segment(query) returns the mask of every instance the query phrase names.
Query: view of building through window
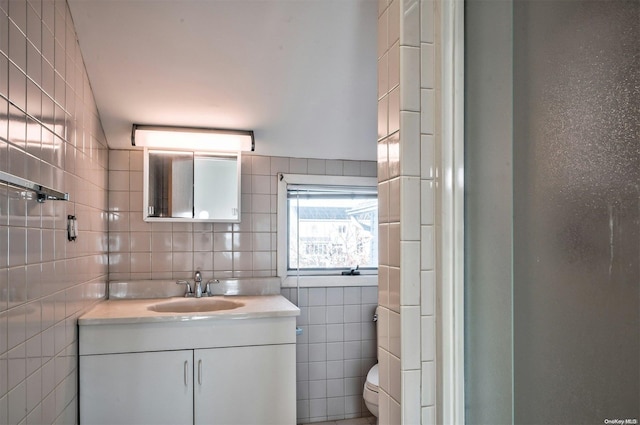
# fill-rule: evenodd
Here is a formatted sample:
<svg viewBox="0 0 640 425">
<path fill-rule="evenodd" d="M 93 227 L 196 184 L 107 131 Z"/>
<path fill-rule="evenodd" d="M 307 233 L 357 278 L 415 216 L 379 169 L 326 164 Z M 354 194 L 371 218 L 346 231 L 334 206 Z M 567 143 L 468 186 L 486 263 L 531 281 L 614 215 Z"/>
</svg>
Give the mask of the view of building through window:
<svg viewBox="0 0 640 425">
<path fill-rule="evenodd" d="M 376 195 L 330 195 L 324 194 L 315 196 L 306 192 L 304 197 L 289 191 L 288 203 L 289 209 L 289 249 L 288 270 L 348 269 L 358 267 L 362 269 L 378 267 L 378 204 Z"/>
</svg>

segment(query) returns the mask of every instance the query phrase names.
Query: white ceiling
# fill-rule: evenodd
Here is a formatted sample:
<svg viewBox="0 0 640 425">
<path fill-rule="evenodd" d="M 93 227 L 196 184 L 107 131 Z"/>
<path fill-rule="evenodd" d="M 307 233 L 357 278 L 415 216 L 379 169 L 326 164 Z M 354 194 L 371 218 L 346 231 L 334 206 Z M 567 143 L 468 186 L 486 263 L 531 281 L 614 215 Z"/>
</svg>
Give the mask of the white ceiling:
<svg viewBox="0 0 640 425">
<path fill-rule="evenodd" d="M 255 130 L 257 154 L 314 158 L 376 160 L 376 126 L 377 68 L 376 61 L 377 1 L 370 0 L 68 0 L 86 67 L 109 146 L 116 149 L 131 149 L 130 135 L 132 123 L 247 129 Z"/>
</svg>

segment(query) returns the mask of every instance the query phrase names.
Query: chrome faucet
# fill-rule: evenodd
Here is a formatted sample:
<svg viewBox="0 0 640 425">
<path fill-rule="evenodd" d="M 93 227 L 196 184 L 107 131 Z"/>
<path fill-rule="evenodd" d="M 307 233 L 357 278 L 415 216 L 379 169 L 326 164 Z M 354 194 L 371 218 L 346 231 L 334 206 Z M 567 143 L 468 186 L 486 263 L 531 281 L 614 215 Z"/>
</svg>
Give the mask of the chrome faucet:
<svg viewBox="0 0 640 425">
<path fill-rule="evenodd" d="M 202 274 L 198 269 L 194 275 L 194 283 L 195 287 L 192 291 L 191 285 L 188 281 L 184 280 L 178 280 L 175 284 L 182 284 L 186 285 L 185 297 L 193 297 L 198 298 L 212 296 L 214 295 L 211 289 L 211 284 L 215 284 L 219 283 L 219 279 L 214 279 L 207 281 L 203 291 L 202 278 Z"/>
<path fill-rule="evenodd" d="M 194 278 L 195 286 L 195 297 L 198 298 L 202 297 L 202 279 L 201 272 L 196 270 Z"/>
</svg>

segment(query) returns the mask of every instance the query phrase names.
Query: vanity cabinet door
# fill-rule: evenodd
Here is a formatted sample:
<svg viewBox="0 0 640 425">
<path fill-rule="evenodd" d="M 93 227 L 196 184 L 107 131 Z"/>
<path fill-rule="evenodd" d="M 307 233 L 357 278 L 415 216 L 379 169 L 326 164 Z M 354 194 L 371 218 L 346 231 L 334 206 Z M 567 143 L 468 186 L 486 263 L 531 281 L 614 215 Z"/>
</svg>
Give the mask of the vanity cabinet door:
<svg viewBox="0 0 640 425">
<path fill-rule="evenodd" d="M 296 425 L 295 344 L 283 344 L 194 350 L 195 424 L 229 425 L 250 424 Z"/>
<path fill-rule="evenodd" d="M 188 350 L 177 351 L 151 352 L 80 356 L 80 423 L 84 425 L 91 424 L 172 424 L 193 424 L 193 350 Z"/>
</svg>

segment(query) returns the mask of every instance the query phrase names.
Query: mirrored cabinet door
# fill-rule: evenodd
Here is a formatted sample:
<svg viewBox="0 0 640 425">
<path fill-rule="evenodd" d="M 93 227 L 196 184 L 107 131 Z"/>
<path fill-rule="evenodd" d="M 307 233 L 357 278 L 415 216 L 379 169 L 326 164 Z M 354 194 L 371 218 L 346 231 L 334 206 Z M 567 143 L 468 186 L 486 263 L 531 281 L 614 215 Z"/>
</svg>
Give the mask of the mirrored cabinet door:
<svg viewBox="0 0 640 425">
<path fill-rule="evenodd" d="M 171 221 L 240 222 L 240 154 L 202 153 L 198 152 L 145 150 L 144 185 L 144 221 Z"/>
<path fill-rule="evenodd" d="M 234 221 L 239 219 L 239 190 L 229 190 L 239 188 L 239 176 L 238 171 L 239 165 L 237 157 L 195 156 L 194 161 L 194 218 L 207 220 L 211 218 Z"/>
</svg>

